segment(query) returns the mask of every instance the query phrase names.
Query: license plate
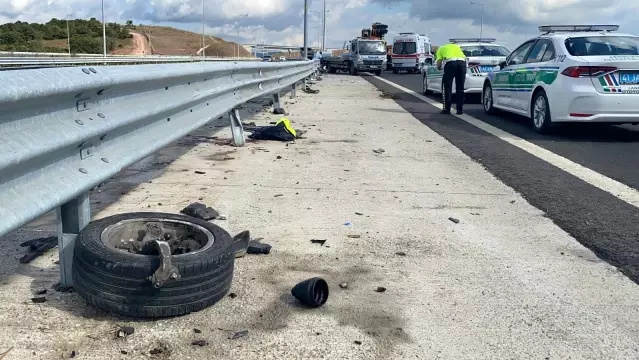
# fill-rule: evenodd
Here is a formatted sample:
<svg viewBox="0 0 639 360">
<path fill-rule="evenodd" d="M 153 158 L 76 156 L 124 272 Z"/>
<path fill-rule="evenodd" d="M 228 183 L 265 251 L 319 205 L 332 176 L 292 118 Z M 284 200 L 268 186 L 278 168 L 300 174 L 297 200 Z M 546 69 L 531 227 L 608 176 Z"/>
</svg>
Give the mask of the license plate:
<svg viewBox="0 0 639 360">
<path fill-rule="evenodd" d="M 483 65 L 485 66 L 479 66 L 481 67 L 479 69 L 481 73 L 487 73 L 492 71 L 495 67 L 496 66 L 487 65 Z"/>
<path fill-rule="evenodd" d="M 619 74 L 619 78 L 620 84 L 627 85 L 639 85 L 639 72 L 622 72 Z"/>
</svg>

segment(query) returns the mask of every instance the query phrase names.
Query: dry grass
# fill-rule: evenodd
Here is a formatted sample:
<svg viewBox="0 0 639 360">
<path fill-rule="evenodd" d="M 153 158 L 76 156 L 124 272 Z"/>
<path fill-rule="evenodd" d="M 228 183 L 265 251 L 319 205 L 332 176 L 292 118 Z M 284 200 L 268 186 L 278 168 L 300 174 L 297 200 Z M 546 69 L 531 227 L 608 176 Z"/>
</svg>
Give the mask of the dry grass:
<svg viewBox="0 0 639 360">
<path fill-rule="evenodd" d="M 150 40 L 151 47 L 153 54 L 162 55 L 196 55 L 201 46 L 202 40 L 201 34 L 169 27 L 155 26 L 137 26 L 134 31 L 144 35 Z M 206 45 L 210 45 L 206 50 L 206 55 L 211 56 L 232 57 L 236 56 L 237 52 L 236 43 L 232 42 L 227 42 L 220 38 L 214 37 L 208 37 L 204 40 Z M 249 52 L 240 45 L 239 50 L 240 57 L 248 57 L 252 56 Z"/>
</svg>

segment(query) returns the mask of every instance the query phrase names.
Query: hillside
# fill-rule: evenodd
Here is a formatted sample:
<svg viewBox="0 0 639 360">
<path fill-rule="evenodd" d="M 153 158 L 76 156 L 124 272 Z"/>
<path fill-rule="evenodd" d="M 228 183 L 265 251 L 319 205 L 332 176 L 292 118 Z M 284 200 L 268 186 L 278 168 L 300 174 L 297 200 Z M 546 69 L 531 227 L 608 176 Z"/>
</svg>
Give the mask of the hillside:
<svg viewBox="0 0 639 360">
<path fill-rule="evenodd" d="M 109 22 L 106 29 L 107 41 L 107 49 L 110 54 L 123 55 L 143 55 L 147 54 L 170 55 L 196 55 L 201 46 L 202 38 L 200 34 L 168 27 L 133 25 L 131 20 L 124 25 Z M 0 51 L 47 52 L 59 52 L 63 53 L 68 51 L 67 38 L 67 21 L 55 18 L 44 24 L 17 22 L 0 25 Z M 103 53 L 102 42 L 102 23 L 93 18 L 89 20 L 76 19 L 69 21 L 70 45 L 72 53 L 99 54 Z M 237 52 L 236 44 L 227 42 L 220 38 L 214 37 L 207 37 L 206 44 L 210 46 L 206 49 L 206 55 L 228 57 L 236 56 Z M 239 51 L 240 57 L 250 57 L 250 53 L 240 45 Z"/>
</svg>

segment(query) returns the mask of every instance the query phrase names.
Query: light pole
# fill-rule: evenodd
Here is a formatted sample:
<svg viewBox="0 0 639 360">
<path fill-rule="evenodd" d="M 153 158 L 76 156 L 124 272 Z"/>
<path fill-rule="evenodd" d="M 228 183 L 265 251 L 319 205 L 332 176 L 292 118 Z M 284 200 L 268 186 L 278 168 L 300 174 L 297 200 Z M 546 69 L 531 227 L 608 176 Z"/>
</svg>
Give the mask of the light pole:
<svg viewBox="0 0 639 360">
<path fill-rule="evenodd" d="M 325 51 L 326 35 L 326 12 L 327 14 L 326 7 L 326 0 L 324 0 L 323 3 L 323 15 L 322 28 L 323 26 L 322 32 L 323 32 L 321 45 L 321 49 L 322 53 Z"/>
<path fill-rule="evenodd" d="M 308 47 L 307 43 L 308 39 L 307 40 L 308 34 L 308 28 L 307 30 L 308 24 L 308 0 L 304 0 L 304 23 L 303 28 L 304 26 L 304 30 L 303 43 L 304 41 L 303 48 L 303 55 L 305 60 L 308 60 Z"/>
<path fill-rule="evenodd" d="M 68 52 L 69 56 L 71 56 L 70 39 L 70 34 L 69 19 L 71 16 L 71 14 L 68 14 L 66 20 L 67 34 Z"/>
<path fill-rule="evenodd" d="M 103 33 L 103 56 L 106 57 L 107 55 L 107 49 L 106 28 L 105 17 L 104 4 L 104 0 L 101 1 L 102 9 L 102 13 Z"/>
<path fill-rule="evenodd" d="M 202 50 L 202 56 L 205 57 L 205 31 L 204 12 L 204 0 L 202 0 L 201 4 L 202 6 Z"/>
<path fill-rule="evenodd" d="M 483 38 L 483 19 L 484 5 L 483 3 L 475 2 L 471 1 L 470 3 L 474 5 L 480 5 L 481 7 L 481 20 L 480 35 L 480 39 Z"/>
<path fill-rule="evenodd" d="M 237 52 L 237 56 L 239 59 L 240 55 L 240 45 L 239 43 L 240 33 L 239 20 L 237 23 L 237 28 L 238 38 L 236 44 Z M 242 17 L 247 17 L 250 15 L 248 14 L 243 14 Z"/>
</svg>

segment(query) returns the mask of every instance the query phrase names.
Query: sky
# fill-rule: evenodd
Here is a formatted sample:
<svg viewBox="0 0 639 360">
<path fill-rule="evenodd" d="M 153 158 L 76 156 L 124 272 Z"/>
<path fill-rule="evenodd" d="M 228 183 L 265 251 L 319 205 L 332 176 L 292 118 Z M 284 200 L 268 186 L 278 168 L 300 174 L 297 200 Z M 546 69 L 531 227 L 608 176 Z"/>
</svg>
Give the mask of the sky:
<svg viewBox="0 0 639 360">
<path fill-rule="evenodd" d="M 494 37 L 497 42 L 513 49 L 521 42 L 538 34 L 538 25 L 565 24 L 619 24 L 622 32 L 639 34 L 639 22 L 634 21 L 634 15 L 639 8 L 639 1 L 622 0 L 458 0 L 326 0 L 326 21 L 327 35 L 326 46 L 330 48 L 341 48 L 344 42 L 357 36 L 375 21 L 389 25 L 389 38 L 400 32 L 417 32 L 429 35 L 434 45 L 445 43 L 450 37 Z M 106 22 L 122 22 L 133 20 L 134 24 L 164 25 L 201 32 L 203 13 L 206 33 L 246 44 L 261 43 L 301 46 L 303 42 L 303 0 L 204 0 L 204 12 L 201 0 L 104 0 Z M 0 23 L 19 21 L 45 22 L 52 18 L 101 18 L 101 0 L 0 0 Z M 309 16 L 308 37 L 310 45 L 317 45 L 321 36 L 323 0 L 309 0 Z"/>
</svg>

